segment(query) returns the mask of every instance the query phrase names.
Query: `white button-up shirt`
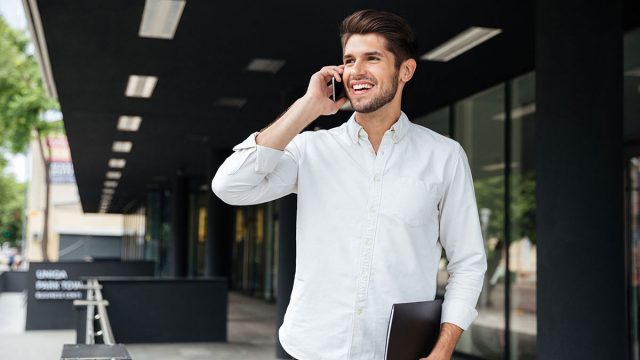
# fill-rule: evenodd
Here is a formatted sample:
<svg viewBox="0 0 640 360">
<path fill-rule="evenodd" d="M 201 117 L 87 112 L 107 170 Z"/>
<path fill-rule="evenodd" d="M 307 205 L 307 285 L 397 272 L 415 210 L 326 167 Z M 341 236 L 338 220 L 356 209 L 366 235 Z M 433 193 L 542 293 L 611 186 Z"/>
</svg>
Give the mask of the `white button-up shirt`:
<svg viewBox="0 0 640 360">
<path fill-rule="evenodd" d="M 477 315 L 475 306 L 483 284 L 486 260 L 471 173 L 465 153 L 457 142 L 413 123 L 402 113 L 398 121 L 385 133 L 376 155 L 363 128 L 351 117 L 349 121 L 334 129 L 300 133 L 283 151 L 256 145 L 255 133 L 234 148 L 234 152 L 219 169 L 212 183 L 213 190 L 225 202 L 235 205 L 250 205 L 269 201 L 297 192 L 296 269 L 292 294 L 279 335 L 282 347 L 297 359 L 383 359 L 391 304 L 435 299 L 437 285 L 436 280 L 442 246 L 447 253 L 449 276 L 442 313 L 442 320 L 466 329 Z"/>
</svg>

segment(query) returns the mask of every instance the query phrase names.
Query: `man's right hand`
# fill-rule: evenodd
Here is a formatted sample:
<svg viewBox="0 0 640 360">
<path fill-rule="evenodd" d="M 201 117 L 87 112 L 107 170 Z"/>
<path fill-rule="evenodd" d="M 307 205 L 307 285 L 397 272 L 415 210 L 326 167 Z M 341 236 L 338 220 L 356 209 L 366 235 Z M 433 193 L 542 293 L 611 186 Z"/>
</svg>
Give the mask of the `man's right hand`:
<svg viewBox="0 0 640 360">
<path fill-rule="evenodd" d="M 322 68 L 317 72 L 311 76 L 307 91 L 303 98 L 307 106 L 311 108 L 312 112 L 317 115 L 317 117 L 324 115 L 333 115 L 347 102 L 347 98 L 341 98 L 334 102 L 330 97 L 332 93 L 332 87 L 327 85 L 333 77 L 338 82 L 342 82 L 342 74 L 344 70 L 344 65 L 340 65 L 338 66 L 326 66 Z"/>
<path fill-rule="evenodd" d="M 344 65 L 338 66 L 326 66 L 311 76 L 307 91 L 303 97 L 299 99 L 277 120 L 268 127 L 259 133 L 255 140 L 257 144 L 275 149 L 283 150 L 296 135 L 321 115 L 334 115 L 346 102 L 348 98 L 342 98 L 335 102 L 328 96 L 332 93 L 332 88 L 326 84 L 334 77 L 338 81 L 342 81 L 342 76 Z"/>
</svg>

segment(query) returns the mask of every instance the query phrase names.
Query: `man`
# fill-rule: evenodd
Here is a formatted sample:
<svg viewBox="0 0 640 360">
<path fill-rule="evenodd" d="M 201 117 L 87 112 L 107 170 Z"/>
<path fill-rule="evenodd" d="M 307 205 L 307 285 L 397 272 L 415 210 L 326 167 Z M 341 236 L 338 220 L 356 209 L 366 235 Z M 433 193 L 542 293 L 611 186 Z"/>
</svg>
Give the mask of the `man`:
<svg viewBox="0 0 640 360">
<path fill-rule="evenodd" d="M 296 359 L 383 359 L 388 321 L 392 304 L 435 299 L 436 279 L 442 246 L 447 253 L 449 278 L 443 305 L 441 332 L 435 348 L 426 360 L 450 359 L 460 335 L 477 316 L 475 306 L 482 286 L 486 262 L 472 180 L 466 155 L 458 143 L 411 122 L 401 110 L 401 92 L 416 70 L 417 48 L 413 32 L 404 19 L 387 12 L 362 10 L 344 19 L 341 29 L 343 65 L 324 67 L 311 77 L 306 94 L 295 102 L 277 121 L 233 148 L 234 152 L 219 169 L 212 183 L 213 190 L 225 202 L 237 205 L 255 204 L 272 200 L 294 192 L 298 194 L 296 271 L 291 299 L 279 335 L 282 347 Z M 348 98 L 356 112 L 344 125 L 325 131 L 299 133 L 319 116 L 334 114 L 348 99 L 333 101 L 327 96 L 332 91 L 326 84 L 333 78 L 344 83 Z"/>
</svg>

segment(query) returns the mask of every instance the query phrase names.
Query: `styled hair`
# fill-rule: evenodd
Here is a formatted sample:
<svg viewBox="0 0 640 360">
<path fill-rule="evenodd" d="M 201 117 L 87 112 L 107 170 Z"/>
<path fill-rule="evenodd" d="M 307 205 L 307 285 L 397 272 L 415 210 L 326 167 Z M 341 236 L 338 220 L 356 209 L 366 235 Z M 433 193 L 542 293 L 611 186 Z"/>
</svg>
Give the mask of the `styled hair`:
<svg viewBox="0 0 640 360">
<path fill-rule="evenodd" d="M 418 47 L 415 34 L 406 20 L 399 16 L 389 12 L 370 9 L 366 9 L 355 12 L 344 19 L 340 27 L 340 33 L 341 43 L 343 50 L 349 38 L 356 33 L 361 35 L 373 33 L 382 36 L 386 41 L 386 48 L 395 56 L 395 67 L 398 69 L 401 63 L 410 58 L 418 59 Z"/>
</svg>

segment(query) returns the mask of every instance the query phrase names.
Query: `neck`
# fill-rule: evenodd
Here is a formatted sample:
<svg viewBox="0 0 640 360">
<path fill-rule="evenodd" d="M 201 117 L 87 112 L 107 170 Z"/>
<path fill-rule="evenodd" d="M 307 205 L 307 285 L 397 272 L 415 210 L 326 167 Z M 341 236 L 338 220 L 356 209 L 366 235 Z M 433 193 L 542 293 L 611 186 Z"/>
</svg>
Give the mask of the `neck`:
<svg viewBox="0 0 640 360">
<path fill-rule="evenodd" d="M 357 123 L 361 125 L 368 134 L 369 140 L 373 147 L 376 154 L 385 132 L 390 129 L 393 124 L 399 119 L 401 113 L 400 106 L 400 99 L 396 98 L 390 103 L 371 113 L 362 113 L 356 112 L 355 119 Z"/>
</svg>

